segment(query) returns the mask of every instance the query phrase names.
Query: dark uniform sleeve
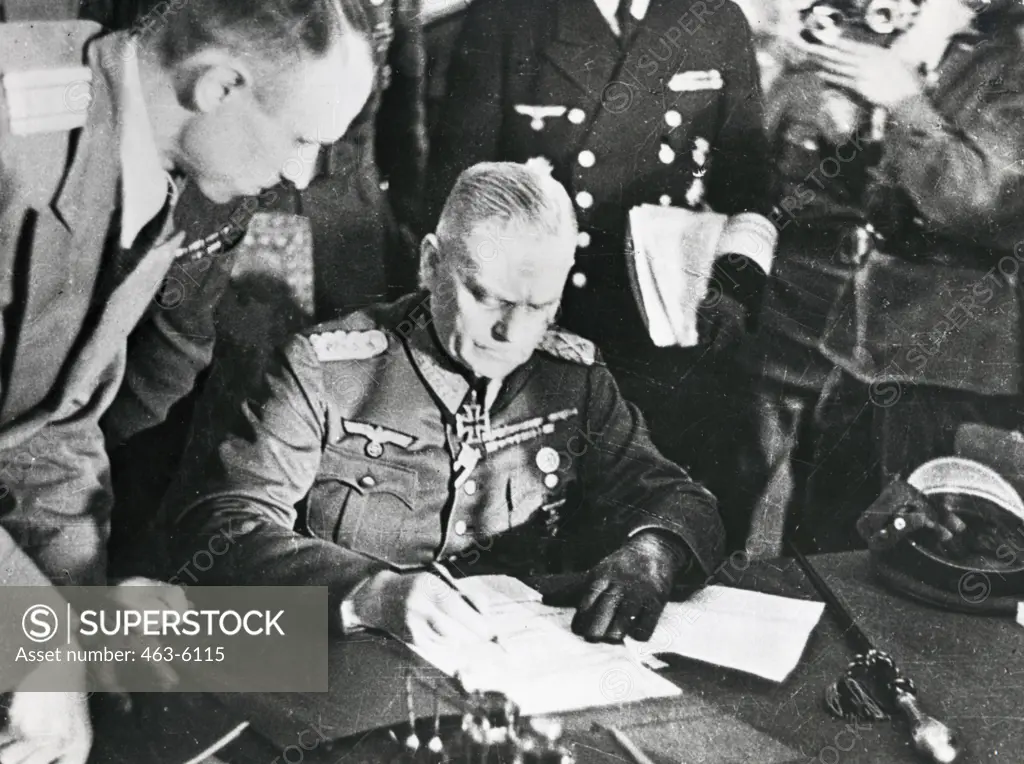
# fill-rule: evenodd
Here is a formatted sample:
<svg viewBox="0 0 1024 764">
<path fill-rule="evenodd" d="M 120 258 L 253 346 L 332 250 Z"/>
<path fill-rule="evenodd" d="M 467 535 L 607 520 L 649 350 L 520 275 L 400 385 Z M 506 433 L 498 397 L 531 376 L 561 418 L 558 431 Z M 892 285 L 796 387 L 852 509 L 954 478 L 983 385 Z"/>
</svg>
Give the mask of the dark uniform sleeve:
<svg viewBox="0 0 1024 764">
<path fill-rule="evenodd" d="M 752 32 L 743 12 L 730 1 L 721 10 L 726 16 L 725 24 L 732 45 L 728 71 L 724 72 L 725 94 L 722 125 L 717 137 L 717 148 L 713 149 L 712 167 L 709 173 L 708 202 L 716 211 L 728 214 L 751 212 L 766 214 L 769 210 L 770 160 L 764 118 L 764 101 Z"/>
<path fill-rule="evenodd" d="M 590 504 L 589 523 L 597 516 L 604 555 L 618 548 L 630 535 L 645 529 L 666 530 L 681 539 L 705 573 L 710 575 L 720 561 L 724 547 L 724 530 L 715 499 L 708 491 L 693 481 L 684 469 L 662 456 L 651 441 L 644 420 L 638 409 L 623 398 L 610 372 L 602 365 L 595 365 L 591 373 L 586 417 L 585 447 L 575 443 L 570 450 L 575 453 L 583 450 L 582 478 L 586 500 Z"/>
<path fill-rule="evenodd" d="M 304 535 L 298 509 L 313 485 L 318 472 L 326 429 L 326 409 L 320 365 L 307 338 L 297 337 L 275 354 L 258 389 L 245 403 L 230 432 L 226 434 L 197 483 L 182 490 L 184 512 L 171 512 L 172 560 L 180 560 L 182 566 L 172 572 L 172 583 L 211 585 L 287 585 L 328 586 L 332 612 L 339 615 L 335 625 L 340 625 L 340 604 L 354 586 L 386 565 L 334 544 Z M 206 549 L 215 561 L 205 572 L 190 563 L 196 554 Z"/>
<path fill-rule="evenodd" d="M 395 37 L 388 51 L 388 63 L 392 71 L 391 84 L 383 93 L 376 124 L 379 165 L 384 178 L 389 182 L 388 194 L 399 223 L 416 232 L 422 224 L 424 186 L 427 156 L 426 111 L 426 54 L 422 21 L 422 0 L 398 0 L 394 20 Z"/>
<path fill-rule="evenodd" d="M 215 337 L 214 310 L 229 282 L 232 256 L 204 259 L 194 263 L 174 265 L 165 279 L 160 292 L 147 316 L 129 337 L 125 376 L 118 394 L 104 418 L 103 427 L 111 446 L 118 446 L 140 432 L 163 422 L 172 406 L 191 392 L 198 376 L 212 361 Z"/>
<path fill-rule="evenodd" d="M 481 161 L 491 161 L 497 158 L 501 131 L 505 58 L 505 19 L 499 2 L 492 0 L 474 0 L 467 13 L 452 53 L 447 74 L 447 88 L 431 148 L 427 196 L 427 227 L 435 225 L 448 195 L 458 176 L 463 170 Z"/>
<path fill-rule="evenodd" d="M 926 230 L 977 246 L 1009 251 L 1015 248 L 1024 231 L 1024 64 L 1018 50 L 997 88 L 980 78 L 967 102 L 952 121 L 938 112 L 925 94 L 904 101 L 891 110 L 885 141 L 885 157 L 891 180 L 911 198 L 923 221 Z"/>
<path fill-rule="evenodd" d="M 712 155 L 707 198 L 714 211 L 726 214 L 755 213 L 764 216 L 769 228 L 771 169 L 769 147 L 764 121 L 764 101 L 753 36 L 748 21 L 740 8 L 729 1 L 722 9 L 731 47 L 728 70 L 724 74 L 726 90 L 723 111 L 723 120 Z M 738 253 L 728 253 L 715 263 L 714 277 L 724 293 L 734 297 L 753 316 L 759 311 L 766 275 L 761 263 L 770 262 L 773 253 L 765 251 L 752 258 Z M 758 242 L 757 247 L 769 248 L 770 244 Z"/>
</svg>

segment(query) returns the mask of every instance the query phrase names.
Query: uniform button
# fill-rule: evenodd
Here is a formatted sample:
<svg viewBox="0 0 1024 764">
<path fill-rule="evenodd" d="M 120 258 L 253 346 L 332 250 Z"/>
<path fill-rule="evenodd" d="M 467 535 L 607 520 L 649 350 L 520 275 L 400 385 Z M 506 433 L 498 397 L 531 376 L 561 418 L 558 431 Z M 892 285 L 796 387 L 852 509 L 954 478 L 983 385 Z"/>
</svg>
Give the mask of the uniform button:
<svg viewBox="0 0 1024 764">
<path fill-rule="evenodd" d="M 581 124 L 585 121 L 586 115 L 582 109 L 574 108 L 569 111 L 568 118 L 570 122 L 577 125 Z"/>
<path fill-rule="evenodd" d="M 582 272 L 577 271 L 572 274 L 571 281 L 572 285 L 577 288 L 581 288 L 585 287 L 587 283 L 587 279 L 586 275 Z"/>
<path fill-rule="evenodd" d="M 669 126 L 674 128 L 680 126 L 682 123 L 682 117 L 679 111 L 674 110 L 670 110 L 666 112 L 664 119 Z"/>
<path fill-rule="evenodd" d="M 457 535 L 462 536 L 466 533 L 467 529 L 467 524 L 462 520 L 456 522 L 454 526 L 454 530 Z"/>
<path fill-rule="evenodd" d="M 590 245 L 591 241 L 591 235 L 587 232 L 583 231 L 578 233 L 577 237 L 576 242 L 578 248 L 586 248 Z"/>
<path fill-rule="evenodd" d="M 365 475 L 360 478 L 359 482 L 361 486 L 368 488 L 374 487 L 376 484 L 376 480 L 370 475 Z"/>
<path fill-rule="evenodd" d="M 577 157 L 580 165 L 586 168 L 592 167 L 596 163 L 596 158 L 593 152 L 589 150 L 582 150 Z"/>
<path fill-rule="evenodd" d="M 593 204 L 593 197 L 588 191 L 580 191 L 575 197 L 577 205 L 582 209 L 589 209 Z"/>
<path fill-rule="evenodd" d="M 662 143 L 659 152 L 659 160 L 665 164 L 671 164 L 675 158 L 675 152 L 667 143 Z"/>
<path fill-rule="evenodd" d="M 464 486 L 464 490 L 466 494 L 471 496 L 475 494 L 477 490 L 477 482 L 471 479 L 466 482 Z"/>
<path fill-rule="evenodd" d="M 659 197 L 659 204 L 663 206 L 667 206 L 671 205 L 672 200 L 670 196 L 666 194 L 664 194 Z"/>
</svg>

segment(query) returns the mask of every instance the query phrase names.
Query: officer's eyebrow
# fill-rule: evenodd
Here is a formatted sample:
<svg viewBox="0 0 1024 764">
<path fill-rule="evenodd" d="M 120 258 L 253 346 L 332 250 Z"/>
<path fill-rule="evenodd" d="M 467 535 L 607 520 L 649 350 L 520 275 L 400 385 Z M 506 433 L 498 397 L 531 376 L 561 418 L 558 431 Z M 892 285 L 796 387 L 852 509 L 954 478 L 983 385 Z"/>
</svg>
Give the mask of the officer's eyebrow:
<svg viewBox="0 0 1024 764">
<path fill-rule="evenodd" d="M 554 306 L 558 303 L 560 298 L 553 299 L 544 303 L 520 302 L 505 299 L 498 295 L 493 293 L 488 290 L 476 280 L 472 273 L 462 273 L 460 277 L 467 288 L 475 298 L 479 301 L 490 299 L 496 300 L 506 305 L 517 305 L 521 304 L 533 310 L 545 310 Z"/>
</svg>

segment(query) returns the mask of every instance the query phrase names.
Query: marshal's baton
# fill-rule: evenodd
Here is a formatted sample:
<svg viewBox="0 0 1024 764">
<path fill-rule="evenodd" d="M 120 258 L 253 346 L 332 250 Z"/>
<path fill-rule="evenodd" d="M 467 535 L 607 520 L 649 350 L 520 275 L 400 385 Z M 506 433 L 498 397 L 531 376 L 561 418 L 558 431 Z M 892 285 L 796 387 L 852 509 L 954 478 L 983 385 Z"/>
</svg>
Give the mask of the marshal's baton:
<svg viewBox="0 0 1024 764">
<path fill-rule="evenodd" d="M 904 679 L 899 679 L 890 686 L 897 706 L 907 719 L 914 747 L 918 753 L 939 764 L 951 764 L 958 759 L 960 753 L 957 735 L 945 725 L 923 711 L 920 706 L 912 683 Z M 848 610 L 807 559 L 792 542 L 788 542 L 787 547 L 819 595 L 823 598 L 827 607 L 851 644 L 860 653 L 881 655 L 892 661 L 889 656 L 876 648 L 870 639 L 858 625 Z"/>
</svg>

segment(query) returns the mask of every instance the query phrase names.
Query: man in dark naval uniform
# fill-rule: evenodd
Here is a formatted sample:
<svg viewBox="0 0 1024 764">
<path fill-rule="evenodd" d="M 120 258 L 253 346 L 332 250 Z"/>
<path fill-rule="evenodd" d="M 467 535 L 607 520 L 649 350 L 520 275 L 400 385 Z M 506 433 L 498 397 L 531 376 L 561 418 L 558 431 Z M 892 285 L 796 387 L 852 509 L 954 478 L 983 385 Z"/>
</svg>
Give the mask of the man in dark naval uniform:
<svg viewBox="0 0 1024 764">
<path fill-rule="evenodd" d="M 1019 427 L 1021 297 L 1017 274 L 1024 231 L 1024 99 L 1024 28 L 1019 8 L 994 2 L 980 15 L 958 0 L 926 0 L 913 26 L 888 47 L 844 37 L 828 44 L 798 43 L 806 64 L 783 75 L 769 97 L 768 112 L 777 160 L 774 218 L 780 227 L 779 251 L 758 330 L 737 356 L 754 377 L 751 416 L 759 432 L 742 456 L 738 484 L 754 493 L 750 543 L 761 554 L 777 554 L 786 522 L 812 548 L 840 548 L 856 542 L 853 523 L 887 480 L 908 473 L 927 460 L 953 454 L 959 426 L 968 421 Z M 845 448 L 852 431 L 861 431 L 861 449 L 871 455 L 837 479 L 821 460 L 823 454 Z M 817 473 L 809 483 L 800 470 L 805 459 Z"/>
<path fill-rule="evenodd" d="M 580 220 L 577 259 L 564 296 L 561 324 L 599 344 L 626 397 L 639 405 L 651 422 L 655 442 L 672 458 L 687 458 L 697 438 L 688 417 L 707 407 L 689 398 L 694 370 L 705 350 L 654 347 L 632 294 L 624 254 L 629 210 L 642 203 L 690 207 L 706 202 L 714 211 L 736 217 L 733 222 L 755 227 L 741 256 L 719 258 L 715 299 L 721 348 L 743 328 L 744 309 L 756 304 L 761 280 L 770 267 L 775 231 L 767 220 L 768 156 L 762 121 L 761 93 L 750 28 L 741 10 L 729 0 L 691 3 L 687 0 L 476 0 L 469 11 L 448 71 L 449 89 L 431 151 L 429 203 L 440 203 L 458 172 L 476 161 L 495 159 L 517 161 L 541 155 L 553 162 L 556 178 L 570 190 Z M 706 199 L 695 200 L 691 193 L 697 179 L 706 187 Z M 708 152 L 706 166 L 698 157 Z"/>
<path fill-rule="evenodd" d="M 183 496 L 173 499 L 175 560 L 231 527 L 233 542 L 211 569 L 200 574 L 202 583 L 327 585 L 336 628 L 377 627 L 407 639 L 466 638 L 487 628 L 461 599 L 430 596 L 428 566 L 436 561 L 464 573 L 496 571 L 529 575 L 565 567 L 588 571 L 573 629 L 590 639 L 620 641 L 626 634 L 648 639 L 676 578 L 687 571 L 710 573 L 721 555 L 721 527 L 713 497 L 652 446 L 641 414 L 625 400 L 590 342 L 552 325 L 573 259 L 577 229 L 570 199 L 543 163 L 482 163 L 461 175 L 444 210 L 436 234 L 424 238 L 420 279 L 427 290 L 306 331 L 285 345 L 204 470 L 187 476 Z"/>
</svg>

